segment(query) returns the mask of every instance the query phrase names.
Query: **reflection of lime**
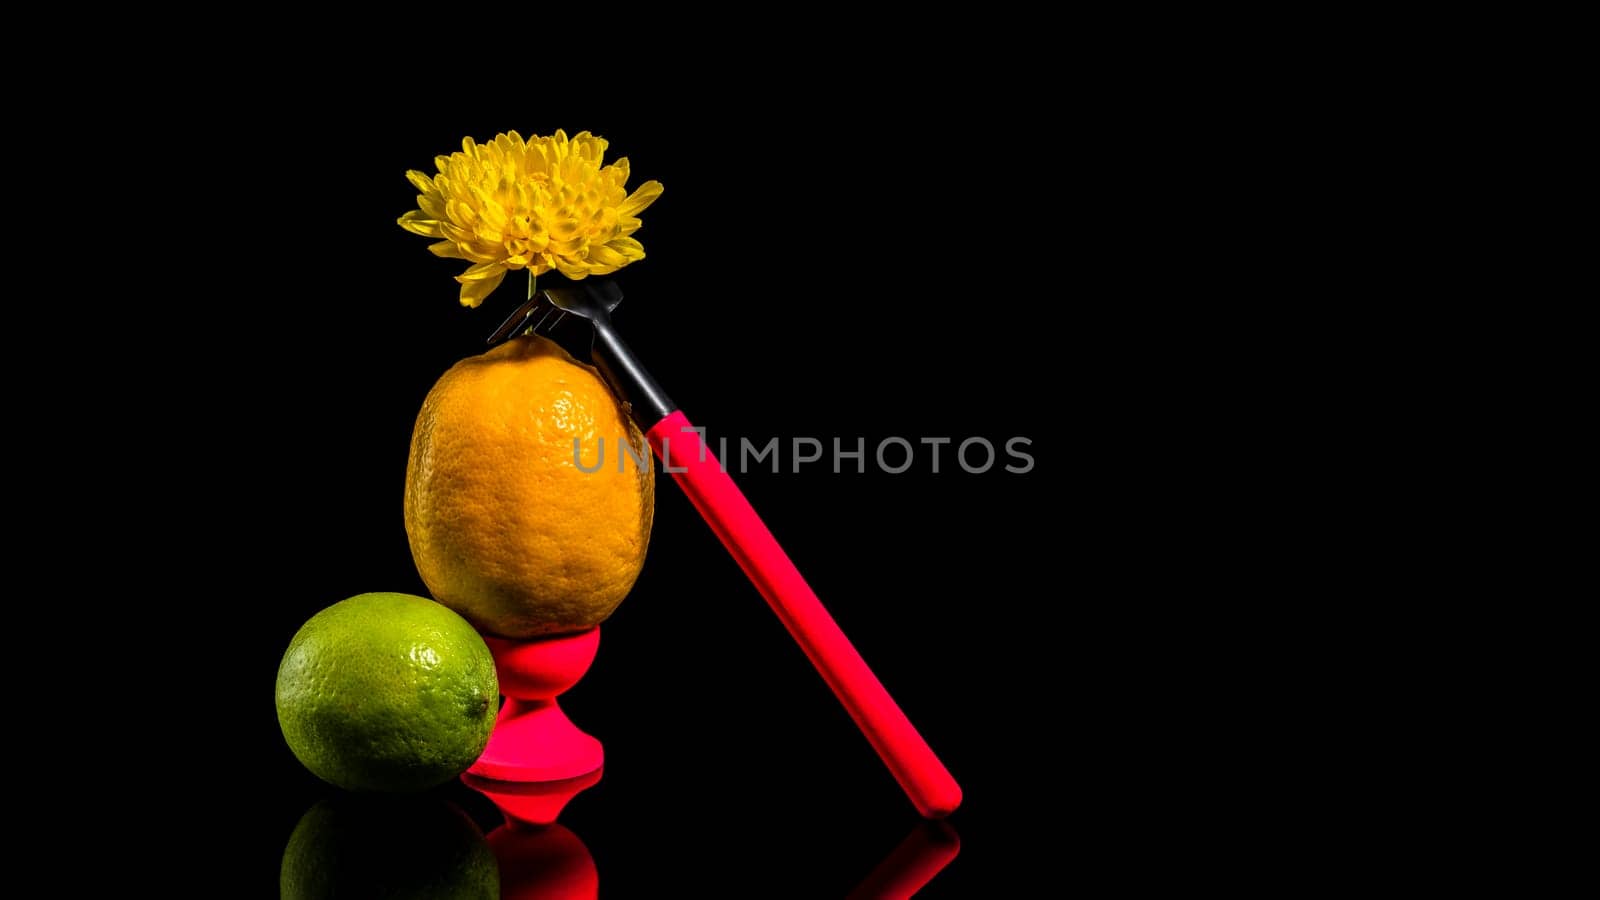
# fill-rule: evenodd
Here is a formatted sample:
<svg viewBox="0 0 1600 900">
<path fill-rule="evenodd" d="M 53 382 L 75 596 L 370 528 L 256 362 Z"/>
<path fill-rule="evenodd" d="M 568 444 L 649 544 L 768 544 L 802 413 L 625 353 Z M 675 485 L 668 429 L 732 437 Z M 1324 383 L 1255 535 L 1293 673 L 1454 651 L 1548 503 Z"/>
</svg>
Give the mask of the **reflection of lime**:
<svg viewBox="0 0 1600 900">
<path fill-rule="evenodd" d="M 493 900 L 501 895 L 496 858 L 473 822 L 452 804 L 429 796 L 393 797 L 366 795 L 343 795 L 315 805 L 300 820 L 285 849 L 280 874 L 281 898 L 383 897 L 388 898 L 479 898 Z"/>
<path fill-rule="evenodd" d="M 465 620 L 441 605 L 421 597 L 395 593 L 369 593 L 347 599 L 316 614 L 296 633 L 279 667 L 276 694 L 278 719 L 291 750 L 315 775 L 349 790 L 419 790 L 450 780 L 471 765 L 485 748 L 496 715 L 497 685 L 493 659 L 482 639 Z"/>
</svg>

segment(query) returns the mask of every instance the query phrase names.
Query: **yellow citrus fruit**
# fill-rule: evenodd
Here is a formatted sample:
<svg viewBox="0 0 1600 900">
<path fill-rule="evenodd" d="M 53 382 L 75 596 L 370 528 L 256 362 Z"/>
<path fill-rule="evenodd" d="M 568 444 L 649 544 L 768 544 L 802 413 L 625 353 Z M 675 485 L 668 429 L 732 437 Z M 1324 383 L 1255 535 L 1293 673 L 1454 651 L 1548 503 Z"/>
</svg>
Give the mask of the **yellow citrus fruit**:
<svg viewBox="0 0 1600 900">
<path fill-rule="evenodd" d="M 413 430 L 405 495 L 405 524 L 416 567 L 435 598 L 485 632 L 515 638 L 576 631 L 598 624 L 611 614 L 636 581 L 646 553 L 653 518 L 654 474 L 647 442 L 593 368 L 575 362 L 561 347 L 542 337 L 524 336 L 456 364 L 439 379 L 425 400 Z"/>
</svg>

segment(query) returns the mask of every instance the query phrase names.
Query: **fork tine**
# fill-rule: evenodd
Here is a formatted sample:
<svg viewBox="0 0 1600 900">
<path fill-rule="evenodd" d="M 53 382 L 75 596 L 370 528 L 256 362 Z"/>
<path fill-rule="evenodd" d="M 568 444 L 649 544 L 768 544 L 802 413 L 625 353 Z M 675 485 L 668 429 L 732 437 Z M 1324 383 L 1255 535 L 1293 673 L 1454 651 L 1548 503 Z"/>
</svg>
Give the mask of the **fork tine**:
<svg viewBox="0 0 1600 900">
<path fill-rule="evenodd" d="M 511 313 L 491 335 L 487 341 L 487 345 L 494 346 L 514 336 L 522 330 L 531 319 L 538 315 L 541 323 L 555 307 L 546 300 L 542 292 L 527 300 Z"/>
<path fill-rule="evenodd" d="M 538 316 L 535 322 L 533 316 L 528 317 L 532 323 L 532 331 L 541 334 L 547 334 L 546 323 L 549 323 L 552 329 L 556 321 L 560 320 L 559 310 L 545 303 L 537 310 Z"/>
</svg>

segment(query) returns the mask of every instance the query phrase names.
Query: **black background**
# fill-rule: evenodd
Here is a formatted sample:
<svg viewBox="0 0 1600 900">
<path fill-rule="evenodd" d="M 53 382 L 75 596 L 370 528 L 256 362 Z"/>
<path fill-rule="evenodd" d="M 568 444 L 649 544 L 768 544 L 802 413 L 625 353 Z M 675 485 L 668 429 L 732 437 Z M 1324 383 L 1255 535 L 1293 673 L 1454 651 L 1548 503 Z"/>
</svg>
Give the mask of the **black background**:
<svg viewBox="0 0 1600 900">
<path fill-rule="evenodd" d="M 1311 32 L 1216 42 L 1195 22 L 1140 10 L 1109 26 L 1097 10 L 1051 26 L 1000 7 L 868 24 L 811 11 L 664 26 L 589 9 L 587 31 L 521 11 L 462 8 L 336 27 L 331 16 L 255 13 L 167 22 L 143 6 L 29 34 L 47 61 L 17 72 L 8 102 L 17 279 L 5 334 L 19 421 L 15 524 L 29 535 L 11 581 L 13 608 L 40 621 L 14 633 L 17 770 L 16 820 L 43 812 L 42 839 L 68 852 L 70 879 L 104 877 L 120 892 L 271 897 L 287 836 L 310 805 L 337 792 L 305 772 L 283 744 L 271 702 L 276 665 L 296 628 L 317 610 L 360 591 L 420 589 L 400 517 L 407 444 L 417 407 L 441 371 L 476 351 L 522 287 L 515 275 L 482 310 L 460 309 L 452 262 L 394 224 L 415 197 L 403 175 L 472 136 L 592 129 L 665 190 L 638 234 L 650 256 L 624 270 L 620 328 L 674 399 L 715 437 L 1031 437 L 1031 474 L 932 472 L 925 455 L 907 475 L 750 472 L 739 483 L 818 593 L 965 788 L 959 859 L 929 887 L 929 896 L 1004 896 L 1273 874 L 1270 863 L 1326 845 L 1340 857 L 1305 869 L 1318 877 L 1360 856 L 1387 813 L 1361 804 L 1363 767 L 1389 769 L 1395 738 L 1357 720 L 1366 698 L 1329 699 L 1379 662 L 1360 641 L 1386 635 L 1393 578 L 1361 570 L 1377 531 L 1421 527 L 1406 515 L 1387 525 L 1363 477 L 1393 440 L 1365 433 L 1358 402 L 1320 403 L 1372 359 L 1324 349 L 1329 335 L 1393 331 L 1350 297 L 1394 305 L 1360 266 L 1384 214 L 1385 148 L 1402 134 L 1341 95 L 1350 66 L 1324 63 Z M 913 810 L 784 631 L 669 480 L 661 480 L 651 551 L 636 589 L 607 624 L 594 668 L 563 704 L 607 748 L 607 775 L 562 817 L 594 852 L 606 896 L 842 896 L 913 827 Z M 1327 843 L 1303 826 L 1342 804 L 1359 808 Z M 456 785 L 444 791 L 489 828 L 493 810 Z"/>
<path fill-rule="evenodd" d="M 184 589 L 216 635 L 178 668 L 202 709 L 179 713 L 205 749 L 185 755 L 156 802 L 200 811 L 225 798 L 230 826 L 205 835 L 243 893 L 273 891 L 283 843 L 306 808 L 334 791 L 303 770 L 284 745 L 273 713 L 272 684 L 280 654 L 305 618 L 344 597 L 371 590 L 426 592 L 410 560 L 400 509 L 413 416 L 433 381 L 458 358 L 474 353 L 526 288 L 517 272 L 478 310 L 457 305 L 456 261 L 436 259 L 394 220 L 415 203 L 404 173 L 458 147 L 461 136 L 593 130 L 632 161 L 632 185 L 656 178 L 666 186 L 637 235 L 649 255 L 617 275 L 627 295 L 616 322 L 667 392 L 709 435 L 785 442 L 784 471 L 740 474 L 738 482 L 851 639 L 962 784 L 966 803 L 952 819 L 964 849 L 927 896 L 986 896 L 1060 872 L 1054 856 L 1107 836 L 1071 814 L 1117 784 L 1095 761 L 1119 752 L 1097 709 L 1139 675 L 1107 665 L 1105 548 L 1120 522 L 1083 526 L 1074 506 L 1109 477 L 1071 452 L 1105 393 L 1141 376 L 1120 364 L 1095 310 L 1114 304 L 1140 270 L 1131 267 L 1115 196 L 1127 164 L 1111 139 L 1086 148 L 1032 139 L 1020 120 L 956 102 L 934 85 L 775 96 L 759 107 L 711 94 L 653 93 L 646 84 L 633 109 L 515 102 L 486 114 L 442 104 L 410 109 L 373 84 L 320 96 L 251 96 L 251 112 L 212 126 L 235 149 L 240 181 L 212 158 L 212 191 L 194 199 L 193 238 L 204 246 L 203 287 L 228 303 L 183 313 L 215 331 L 171 366 L 172 418 L 188 423 L 181 461 L 194 519 Z M 661 478 L 650 555 L 634 591 L 606 624 L 593 670 L 562 701 L 573 721 L 605 742 L 607 773 L 562 816 L 596 857 L 604 895 L 843 896 L 916 824 L 913 809 L 775 617 L 671 481 Z M 937 475 L 925 445 L 908 474 L 831 472 L 828 460 L 789 472 L 790 438 L 877 440 L 949 436 Z M 954 463 L 954 442 L 982 436 L 1001 449 L 1011 436 L 1030 438 L 1033 472 L 968 474 Z M 444 792 L 491 828 L 493 808 L 455 785 Z M 1077 115 L 1045 92 L 1029 114 Z"/>
</svg>

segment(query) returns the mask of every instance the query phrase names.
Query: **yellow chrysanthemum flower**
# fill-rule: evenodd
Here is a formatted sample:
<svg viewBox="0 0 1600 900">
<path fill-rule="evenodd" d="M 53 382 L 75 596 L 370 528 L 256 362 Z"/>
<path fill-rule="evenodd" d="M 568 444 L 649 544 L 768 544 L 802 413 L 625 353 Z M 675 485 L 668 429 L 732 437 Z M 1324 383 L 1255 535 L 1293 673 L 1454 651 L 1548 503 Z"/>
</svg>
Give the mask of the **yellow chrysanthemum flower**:
<svg viewBox="0 0 1600 900">
<path fill-rule="evenodd" d="M 418 207 L 397 220 L 409 232 L 440 239 L 428 248 L 438 256 L 467 260 L 474 264 L 455 279 L 461 283 L 460 303 L 474 308 L 501 283 L 507 271 L 528 268 L 532 277 L 555 269 L 573 280 L 610 273 L 645 256 L 642 245 L 631 236 L 642 224 L 636 216 L 659 196 L 663 186 L 652 179 L 628 195 L 629 162 L 625 157 L 602 167 L 607 142 L 584 131 L 570 139 L 559 129 L 553 136 L 524 139 L 514 131 L 481 145 L 465 137 L 461 151 L 434 159 L 440 174 L 430 177 L 412 169 L 406 176 L 419 191 Z"/>
</svg>

